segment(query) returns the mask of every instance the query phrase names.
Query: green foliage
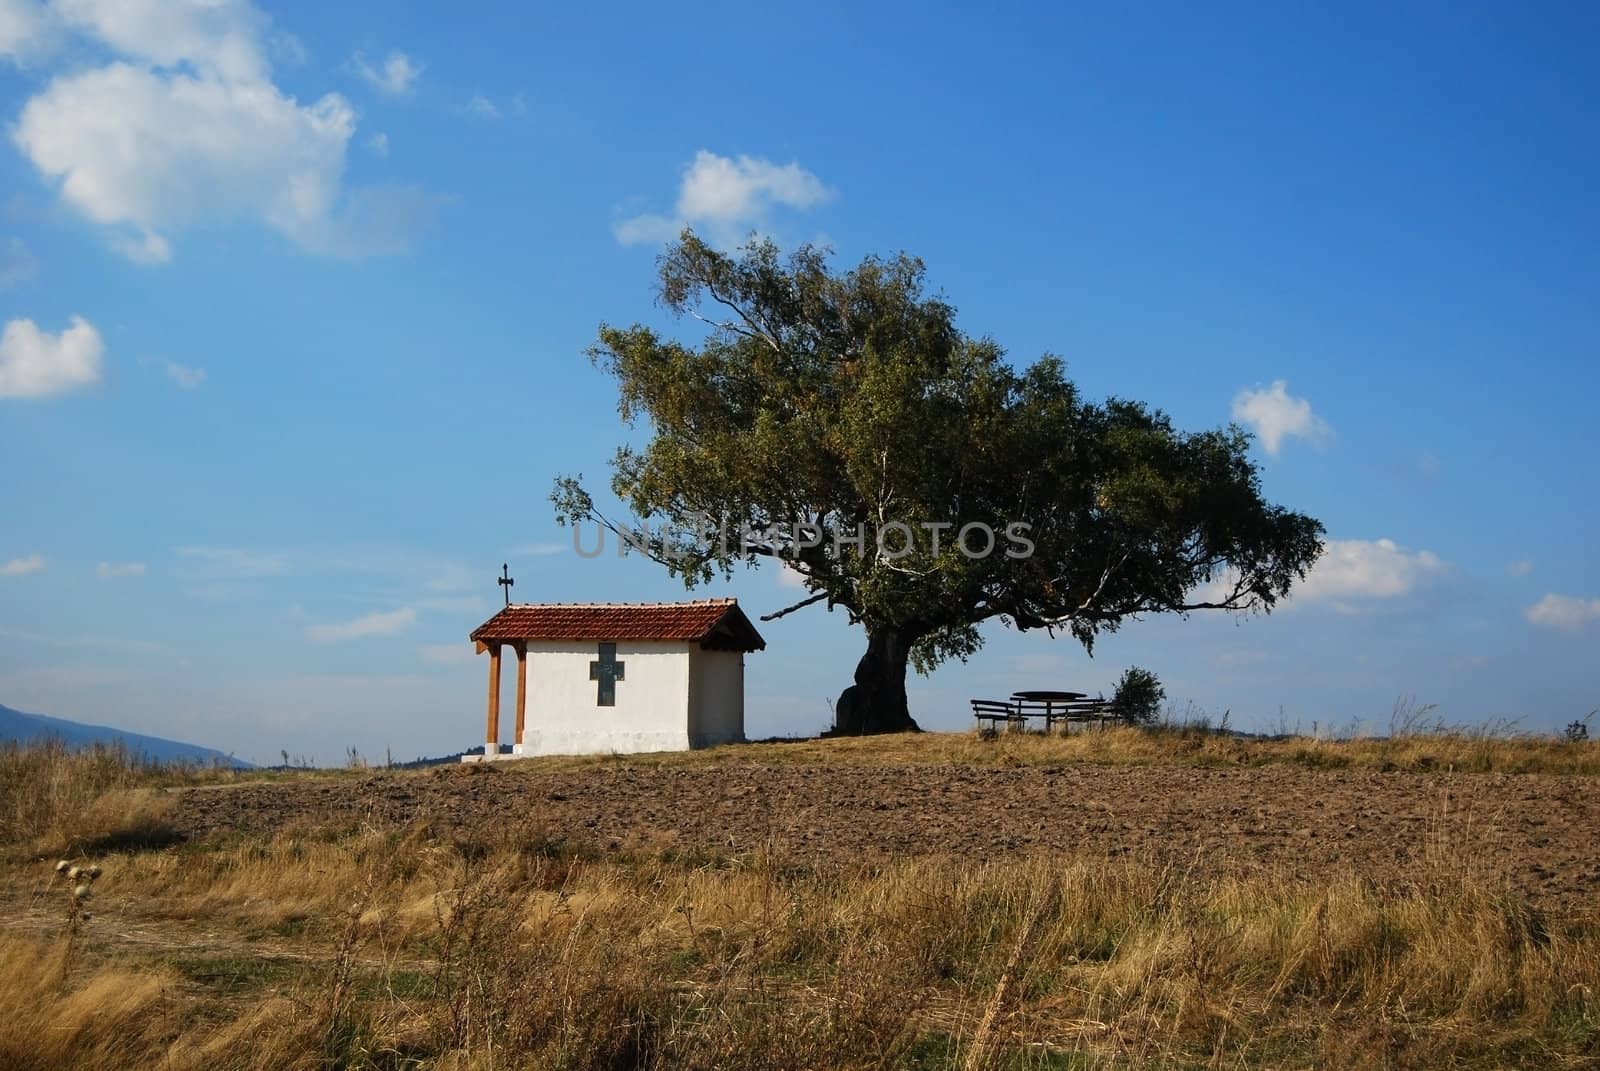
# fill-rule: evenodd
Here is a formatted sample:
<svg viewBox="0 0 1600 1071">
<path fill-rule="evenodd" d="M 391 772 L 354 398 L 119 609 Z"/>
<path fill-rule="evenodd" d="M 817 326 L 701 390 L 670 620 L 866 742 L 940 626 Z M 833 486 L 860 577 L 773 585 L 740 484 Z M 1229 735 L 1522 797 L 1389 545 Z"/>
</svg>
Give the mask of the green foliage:
<svg viewBox="0 0 1600 1071">
<path fill-rule="evenodd" d="M 959 330 L 952 305 L 925 292 L 924 265 L 913 257 L 869 258 L 842 275 L 829 271 L 824 250 L 805 245 L 784 259 L 771 241 L 754 241 L 730 257 L 686 231 L 661 257 L 659 299 L 670 311 L 702 320 L 708 330 L 695 344 L 663 337 L 649 326 L 602 326 L 589 356 L 618 381 L 620 414 L 628 425 L 644 419 L 652 435 L 644 445 L 617 450 L 611 490 L 648 528 L 638 545 L 690 587 L 766 557 L 781 558 L 804 577 L 810 600 L 842 608 L 872 634 L 895 633 L 920 671 L 979 649 L 979 623 L 996 617 L 1020 629 L 1065 629 L 1085 645 L 1138 614 L 1199 609 L 1269 610 L 1322 552 L 1320 523 L 1263 501 L 1247 433 L 1235 426 L 1190 434 L 1176 430 L 1166 415 L 1129 400 L 1085 401 L 1052 355 L 1018 370 L 995 341 Z M 847 535 L 862 525 L 875 532 L 891 521 L 910 527 L 911 553 L 895 559 L 875 545 L 809 541 L 797 523 Z M 558 479 L 552 499 L 563 523 L 598 521 L 618 533 L 629 529 L 604 517 L 579 477 Z M 1002 538 L 986 558 L 963 554 L 955 535 L 969 523 L 985 524 Z M 1031 555 L 1002 535 L 1012 523 L 1026 524 Z M 769 532 L 764 541 L 745 547 L 736 536 L 742 527 Z M 708 522 L 734 539 L 699 539 Z"/>
<path fill-rule="evenodd" d="M 1161 704 L 1166 699 L 1165 689 L 1154 672 L 1135 666 L 1127 669 L 1118 682 L 1111 703 L 1113 713 L 1121 719 L 1133 724 L 1149 725 L 1154 723 L 1159 715 Z"/>
</svg>

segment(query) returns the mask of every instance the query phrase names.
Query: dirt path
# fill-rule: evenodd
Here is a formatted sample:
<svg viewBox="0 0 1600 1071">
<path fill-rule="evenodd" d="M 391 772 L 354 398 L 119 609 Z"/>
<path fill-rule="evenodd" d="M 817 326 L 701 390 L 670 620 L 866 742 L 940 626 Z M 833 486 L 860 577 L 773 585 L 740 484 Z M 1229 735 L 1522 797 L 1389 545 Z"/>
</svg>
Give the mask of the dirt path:
<svg viewBox="0 0 1600 1071">
<path fill-rule="evenodd" d="M 749 852 L 768 846 L 783 856 L 812 861 L 874 860 L 907 855 L 945 854 L 974 859 L 1040 851 L 1197 861 L 1211 871 L 1239 872 L 1268 868 L 1310 879 L 1348 868 L 1385 884 L 1415 880 L 1421 862 L 1441 854 L 1505 877 L 1542 907 L 1564 914 L 1600 915 L 1600 795 L 1591 779 L 1553 775 L 1322 771 L 1285 764 L 1236 769 L 1118 766 L 1017 767 L 716 764 L 677 767 L 621 764 L 551 771 L 534 766 L 446 767 L 424 774 L 376 774 L 358 779 L 262 783 L 180 792 L 173 821 L 190 838 L 231 830 L 266 832 L 342 823 L 401 824 L 424 818 L 437 828 L 487 837 L 510 824 L 535 823 L 554 836 L 597 847 L 676 847 L 688 851 Z"/>
</svg>

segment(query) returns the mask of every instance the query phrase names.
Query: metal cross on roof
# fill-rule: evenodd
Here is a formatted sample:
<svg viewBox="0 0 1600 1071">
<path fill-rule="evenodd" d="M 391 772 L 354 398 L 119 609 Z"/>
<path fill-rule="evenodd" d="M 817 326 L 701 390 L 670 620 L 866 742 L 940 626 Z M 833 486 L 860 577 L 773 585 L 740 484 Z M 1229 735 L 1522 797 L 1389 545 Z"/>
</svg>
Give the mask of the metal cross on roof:
<svg viewBox="0 0 1600 1071">
<path fill-rule="evenodd" d="M 510 605 L 509 597 L 511 588 L 514 584 L 514 579 L 510 578 L 507 564 L 503 562 L 502 569 L 502 577 L 496 581 L 504 589 L 505 603 L 506 607 Z"/>
</svg>

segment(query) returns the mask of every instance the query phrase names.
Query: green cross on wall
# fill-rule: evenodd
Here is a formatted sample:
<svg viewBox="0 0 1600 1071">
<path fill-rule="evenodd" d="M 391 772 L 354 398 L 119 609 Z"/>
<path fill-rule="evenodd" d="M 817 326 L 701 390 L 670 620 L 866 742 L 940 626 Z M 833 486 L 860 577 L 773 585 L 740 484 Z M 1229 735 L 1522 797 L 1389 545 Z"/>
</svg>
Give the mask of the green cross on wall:
<svg viewBox="0 0 1600 1071">
<path fill-rule="evenodd" d="M 597 706 L 615 706 L 615 683 L 624 679 L 625 662 L 616 661 L 616 643 L 601 643 L 598 650 L 599 658 L 590 662 L 589 679 L 597 682 Z"/>
</svg>

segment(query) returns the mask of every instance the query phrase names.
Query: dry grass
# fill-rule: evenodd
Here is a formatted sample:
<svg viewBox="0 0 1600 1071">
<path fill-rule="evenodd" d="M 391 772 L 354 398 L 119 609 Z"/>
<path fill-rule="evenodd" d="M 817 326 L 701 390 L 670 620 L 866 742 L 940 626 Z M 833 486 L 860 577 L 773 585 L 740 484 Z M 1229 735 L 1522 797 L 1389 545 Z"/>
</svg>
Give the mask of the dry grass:
<svg viewBox="0 0 1600 1071">
<path fill-rule="evenodd" d="M 105 892 L 120 896 L 119 911 L 262 933 L 262 905 L 285 908 L 275 945 L 307 958 L 288 978 L 225 995 L 182 991 L 160 953 L 68 971 L 51 943 L 3 945 L 5 1004 L 20 1013 L 0 1029 L 0 1056 L 24 1052 L 39 1029 L 55 1039 L 32 1066 L 678 1068 L 1256 1066 L 1290 1067 L 1591 1066 L 1600 1059 L 1600 933 L 1591 925 L 1550 923 L 1483 876 L 1435 866 L 1410 890 L 1382 893 L 1353 876 L 1321 886 L 1269 877 L 1230 881 L 1133 862 L 1039 858 L 976 866 L 946 859 L 813 872 L 761 857 L 700 862 L 572 858 L 534 831 L 490 849 L 439 842 L 420 829 L 364 835 L 311 849 L 287 839 L 208 852 L 119 855 L 106 861 Z"/>
<path fill-rule="evenodd" d="M 172 1029 L 163 997 L 172 976 L 160 967 L 146 964 L 134 969 L 106 966 L 78 971 L 68 980 L 69 944 L 0 939 L 0 1003 L 7 1011 L 0 1019 L 0 1065 L 15 1071 L 55 1071 L 62 1068 L 156 1066 L 166 1036 Z"/>
<path fill-rule="evenodd" d="M 284 835 L 151 850 L 148 839 L 80 840 L 104 868 L 87 922 L 65 923 L 66 879 L 24 848 L 103 829 L 152 800 L 149 771 L 116 771 L 56 754 L 53 774 L 14 754 L 0 760 L 31 763 L 29 777 L 55 787 L 55 803 L 11 828 L 13 916 L 36 919 L 30 935 L 0 941 L 0 1067 L 30 1068 L 708 1068 L 1397 1067 L 1600 1067 L 1600 923 L 1543 917 L 1478 862 L 1470 844 L 1438 844 L 1404 888 L 1377 888 L 1354 873 L 1316 884 L 1269 873 L 1228 879 L 1207 859 L 1184 869 L 1124 858 L 1036 856 L 986 863 L 947 858 L 811 869 L 765 854 L 687 859 L 655 853 L 573 853 L 556 832 L 533 825 L 473 841 L 437 835 L 425 824 L 337 837 Z M 1116 732 L 1093 739 L 936 737 L 769 746 L 772 751 L 816 748 L 882 763 L 899 754 L 942 763 L 988 748 L 990 762 L 1147 761 L 1132 756 L 1194 738 Z"/>
<path fill-rule="evenodd" d="M 0 746 L 0 843 L 13 844 L 59 832 L 62 821 L 79 819 L 90 804 L 109 791 L 141 784 L 155 772 L 122 748 L 105 746 L 73 750 L 56 741 L 23 747 L 11 742 Z"/>
<path fill-rule="evenodd" d="M 163 817 L 168 809 L 161 792 L 162 787 L 231 781 L 245 774 L 228 767 L 153 763 L 119 744 L 71 748 L 57 740 L 34 744 L 0 743 L 0 849 L 26 846 L 46 853 L 74 853 L 161 846 L 172 839 Z"/>
<path fill-rule="evenodd" d="M 1536 773 L 1600 776 L 1600 739 L 1571 743 L 1550 736 L 1444 726 L 1404 729 L 1386 736 L 1311 737 L 1307 736 L 1245 737 L 1200 726 L 1169 725 L 1150 728 L 1119 726 L 1076 728 L 1069 734 L 1034 732 L 959 732 L 770 742 L 652 755 L 550 757 L 519 761 L 548 769 L 583 769 L 602 765 L 683 766 L 745 761 L 755 763 L 857 763 L 865 765 L 1162 765 L 1244 767 L 1283 763 L 1322 768 L 1361 768 L 1389 770 Z"/>
</svg>

